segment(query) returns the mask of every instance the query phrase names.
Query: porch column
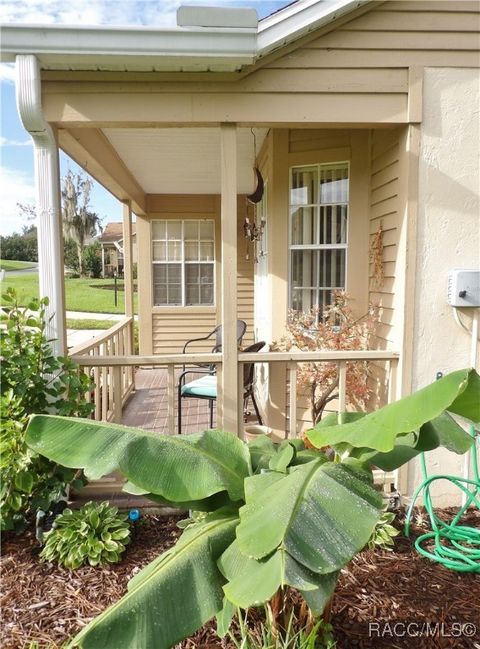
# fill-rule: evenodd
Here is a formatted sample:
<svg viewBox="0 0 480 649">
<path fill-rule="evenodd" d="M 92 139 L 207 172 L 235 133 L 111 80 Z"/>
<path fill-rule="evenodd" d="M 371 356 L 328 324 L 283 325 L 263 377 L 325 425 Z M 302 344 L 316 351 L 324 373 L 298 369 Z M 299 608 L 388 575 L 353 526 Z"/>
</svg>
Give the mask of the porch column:
<svg viewBox="0 0 480 649">
<path fill-rule="evenodd" d="M 131 201 L 127 200 L 123 202 L 123 246 L 124 268 L 124 285 L 125 307 L 125 317 L 132 317 L 134 313 L 133 296 L 134 291 L 133 284 L 133 249 L 132 226 L 132 220 Z"/>
<path fill-rule="evenodd" d="M 220 128 L 221 142 L 221 234 L 222 238 L 221 249 L 221 319 L 223 327 L 223 363 L 221 375 L 221 393 L 223 401 L 221 420 L 219 424 L 222 429 L 238 435 L 242 422 L 238 422 L 238 384 L 237 361 L 237 208 L 237 136 L 235 124 L 222 124 Z"/>
<path fill-rule="evenodd" d="M 46 310 L 46 336 L 53 341 L 52 345 L 57 355 L 66 355 L 66 333 L 64 287 L 63 239 L 62 232 L 58 148 L 54 134 L 50 126 L 45 120 L 42 113 L 40 71 L 38 61 L 34 55 L 17 55 L 16 60 L 16 88 L 17 104 L 22 124 L 31 135 L 34 145 L 34 151 L 39 270 L 39 283 L 40 297 L 49 297 L 49 304 Z"/>
</svg>

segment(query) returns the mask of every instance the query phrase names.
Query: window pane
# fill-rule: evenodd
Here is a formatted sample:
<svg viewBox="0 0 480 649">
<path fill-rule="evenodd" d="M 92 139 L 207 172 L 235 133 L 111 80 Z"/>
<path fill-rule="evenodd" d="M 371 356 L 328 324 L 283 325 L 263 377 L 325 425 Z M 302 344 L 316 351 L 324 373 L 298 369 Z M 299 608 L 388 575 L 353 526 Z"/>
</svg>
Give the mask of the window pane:
<svg viewBox="0 0 480 649">
<path fill-rule="evenodd" d="M 168 283 L 171 284 L 176 284 L 181 285 L 181 264 L 166 264 L 167 271 Z"/>
<path fill-rule="evenodd" d="M 157 240 L 161 239 L 165 240 L 166 236 L 166 221 L 152 221 L 152 239 Z"/>
<path fill-rule="evenodd" d="M 167 221 L 167 237 L 169 241 L 174 240 L 181 240 L 182 234 L 182 221 Z"/>
<path fill-rule="evenodd" d="M 317 172 L 316 168 L 297 168 L 292 170 L 292 186 L 290 192 L 290 201 L 291 205 L 303 205 L 315 203 L 315 187 L 317 180 Z"/>
<path fill-rule="evenodd" d="M 154 284 L 154 306 L 162 306 L 167 304 L 167 288 L 166 284 Z"/>
<path fill-rule="evenodd" d="M 168 261 L 181 261 L 182 257 L 182 246 L 181 241 L 168 241 Z"/>
<path fill-rule="evenodd" d="M 206 241 L 214 241 L 214 223 L 211 219 L 207 221 L 200 221 L 200 239 Z"/>
<path fill-rule="evenodd" d="M 153 275 L 154 283 L 165 283 L 167 280 L 167 266 L 163 264 L 155 264 L 153 267 Z"/>
<path fill-rule="evenodd" d="M 292 213 L 291 238 L 292 245 L 305 244 L 312 244 L 317 243 L 318 237 L 316 230 L 317 230 L 317 219 L 315 213 L 316 212 L 315 208 L 309 207 L 295 209 Z"/>
<path fill-rule="evenodd" d="M 168 285 L 168 305 L 182 305 L 181 287 L 180 285 Z"/>
<path fill-rule="evenodd" d="M 199 264 L 187 264 L 185 267 L 185 280 L 187 284 L 197 283 L 198 285 L 199 279 Z"/>
<path fill-rule="evenodd" d="M 200 255 L 199 259 L 202 261 L 214 261 L 214 246 L 213 242 L 200 242 Z"/>
<path fill-rule="evenodd" d="M 213 270 L 214 268 L 212 264 L 201 264 L 199 267 L 200 278 L 200 282 L 204 284 L 206 283 L 213 284 Z"/>
<path fill-rule="evenodd" d="M 184 230 L 184 235 L 185 239 L 194 240 L 198 240 L 199 230 L 198 221 L 185 221 Z"/>
<path fill-rule="evenodd" d="M 199 305 L 199 288 L 200 288 L 198 284 L 190 284 L 186 283 L 186 305 Z"/>
<path fill-rule="evenodd" d="M 166 261 L 166 242 L 153 242 L 153 253 L 152 251 L 154 261 Z"/>
<path fill-rule="evenodd" d="M 197 241 L 185 241 L 185 261 L 197 261 L 199 253 L 199 245 Z"/>
<path fill-rule="evenodd" d="M 343 165 L 322 166 L 320 169 L 320 203 L 343 203 L 348 202 L 348 163 Z"/>
<path fill-rule="evenodd" d="M 338 250 L 332 249 L 334 250 L 324 250 L 320 251 L 320 273 L 318 286 L 328 288 L 344 288 L 345 283 L 346 252 L 344 249 Z"/>
<path fill-rule="evenodd" d="M 210 285 L 206 284 L 201 284 L 200 287 L 200 304 L 205 305 L 214 305 L 214 293 L 213 284 Z"/>
<path fill-rule="evenodd" d="M 292 287 L 308 287 L 313 288 L 318 286 L 318 251 L 304 250 L 296 250 L 292 252 Z"/>
</svg>

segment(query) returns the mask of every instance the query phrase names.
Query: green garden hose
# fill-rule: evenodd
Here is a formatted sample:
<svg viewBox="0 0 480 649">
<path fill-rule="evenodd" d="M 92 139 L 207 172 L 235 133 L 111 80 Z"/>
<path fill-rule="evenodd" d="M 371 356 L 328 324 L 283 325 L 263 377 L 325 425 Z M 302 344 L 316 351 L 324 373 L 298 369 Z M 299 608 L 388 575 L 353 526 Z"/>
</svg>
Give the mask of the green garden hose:
<svg viewBox="0 0 480 649">
<path fill-rule="evenodd" d="M 475 505 L 480 511 L 480 480 L 478 462 L 476 451 L 477 442 L 473 425 L 470 432 L 474 439 L 472 458 L 474 480 L 446 475 L 437 475 L 428 477 L 426 468 L 425 455 L 421 454 L 421 467 L 424 480 L 414 493 L 407 514 L 404 530 L 405 536 L 409 536 L 411 515 L 417 497 L 423 491 L 424 505 L 430 517 L 432 531 L 418 537 L 415 542 L 415 548 L 422 555 L 445 566 L 450 569 L 460 572 L 480 573 L 480 529 L 458 524 L 462 516 L 470 505 Z M 430 484 L 437 480 L 445 480 L 449 481 L 459 488 L 465 495 L 465 503 L 449 524 L 436 516 L 433 509 L 430 491 Z M 428 550 L 422 545 L 434 539 L 434 549 Z"/>
</svg>

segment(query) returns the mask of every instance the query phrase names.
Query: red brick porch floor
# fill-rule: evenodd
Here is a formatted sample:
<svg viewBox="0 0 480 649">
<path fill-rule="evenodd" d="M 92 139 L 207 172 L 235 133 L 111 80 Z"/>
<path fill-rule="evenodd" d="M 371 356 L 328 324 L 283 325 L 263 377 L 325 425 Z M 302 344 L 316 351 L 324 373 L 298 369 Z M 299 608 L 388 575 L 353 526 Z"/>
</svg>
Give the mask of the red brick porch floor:
<svg viewBox="0 0 480 649">
<path fill-rule="evenodd" d="M 135 392 L 124 407 L 122 419 L 122 424 L 134 427 L 138 427 L 155 432 L 173 434 L 178 431 L 167 431 L 167 371 L 162 368 L 138 368 L 135 375 Z M 188 434 L 201 431 L 209 428 L 209 414 L 208 401 L 200 399 L 182 399 L 182 434 Z M 177 398 L 175 394 L 175 426 L 177 426 Z M 214 405 L 214 427 L 216 421 Z M 181 373 L 179 369 L 177 376 Z"/>
</svg>

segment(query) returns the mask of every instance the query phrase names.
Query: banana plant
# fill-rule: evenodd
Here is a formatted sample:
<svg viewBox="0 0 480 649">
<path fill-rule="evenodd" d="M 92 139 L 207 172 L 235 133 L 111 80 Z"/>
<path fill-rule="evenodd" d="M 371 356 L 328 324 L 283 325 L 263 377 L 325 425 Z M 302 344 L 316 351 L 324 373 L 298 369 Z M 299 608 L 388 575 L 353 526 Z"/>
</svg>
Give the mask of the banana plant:
<svg viewBox="0 0 480 649">
<path fill-rule="evenodd" d="M 27 441 L 32 449 L 65 466 L 84 470 L 90 480 L 118 470 L 127 478 L 126 491 L 204 513 L 189 520 L 176 545 L 158 557 L 130 580 L 127 594 L 88 624 L 69 645 L 86 649 L 168 649 L 216 616 L 219 635 L 226 633 L 236 609 L 262 605 L 286 585 L 299 591 L 314 614 L 320 615 L 331 598 L 340 570 L 366 545 L 384 510 L 382 497 L 373 485 L 372 466 L 396 468 L 419 452 L 442 445 L 457 453 L 465 453 L 473 440 L 448 412 L 479 422 L 480 418 L 480 377 L 471 369 L 451 374 L 415 394 L 370 414 L 345 413 L 339 418 L 327 418 L 307 435 L 317 449 L 307 448 L 303 440 L 286 440 L 278 444 L 264 436 L 248 445 L 226 431 L 212 430 L 189 436 L 162 435 L 118 425 L 46 415 L 33 416 L 28 426 Z M 333 462 L 319 448 L 327 445 L 335 450 Z"/>
</svg>

